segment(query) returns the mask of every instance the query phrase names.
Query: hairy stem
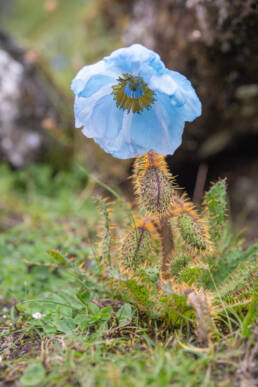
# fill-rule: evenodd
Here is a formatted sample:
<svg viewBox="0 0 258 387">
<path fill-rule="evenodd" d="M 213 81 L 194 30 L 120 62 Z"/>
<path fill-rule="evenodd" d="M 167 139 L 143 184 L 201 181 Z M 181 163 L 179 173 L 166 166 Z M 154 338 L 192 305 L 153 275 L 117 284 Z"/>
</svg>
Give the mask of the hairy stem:
<svg viewBox="0 0 258 387">
<path fill-rule="evenodd" d="M 167 216 L 162 216 L 164 217 L 160 217 L 160 233 L 162 244 L 162 255 L 163 255 L 162 259 L 161 270 L 161 276 L 163 280 L 169 280 L 172 276 L 170 268 L 170 263 L 173 258 L 174 246 L 174 242 L 172 229 Z"/>
</svg>

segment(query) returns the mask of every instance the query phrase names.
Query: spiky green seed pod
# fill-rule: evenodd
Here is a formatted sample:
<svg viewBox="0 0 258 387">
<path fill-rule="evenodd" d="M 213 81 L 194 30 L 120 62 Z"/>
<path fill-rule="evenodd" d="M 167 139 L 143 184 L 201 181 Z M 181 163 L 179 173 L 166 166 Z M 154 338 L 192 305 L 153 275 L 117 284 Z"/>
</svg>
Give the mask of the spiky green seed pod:
<svg viewBox="0 0 258 387">
<path fill-rule="evenodd" d="M 203 227 L 203 225 L 195 219 L 189 214 L 188 213 L 184 213 L 178 217 L 177 221 L 178 225 L 181 235 L 185 242 L 189 244 L 190 246 L 195 248 L 199 250 L 203 250 L 207 249 L 207 242 L 205 237 L 205 233 Z"/>
<path fill-rule="evenodd" d="M 165 214 L 168 210 L 171 199 L 171 190 L 172 192 L 171 184 L 169 180 L 162 171 L 154 167 L 147 169 L 145 176 L 140 179 L 139 184 L 139 192 L 138 190 L 139 197 L 139 201 L 148 214 Z"/>
<path fill-rule="evenodd" d="M 147 228 L 143 227 L 144 226 L 140 226 L 130 232 L 125 239 L 122 248 L 121 255 L 120 268 L 122 272 L 133 271 L 137 270 L 140 266 L 144 265 L 151 250 L 151 235 Z"/>
</svg>

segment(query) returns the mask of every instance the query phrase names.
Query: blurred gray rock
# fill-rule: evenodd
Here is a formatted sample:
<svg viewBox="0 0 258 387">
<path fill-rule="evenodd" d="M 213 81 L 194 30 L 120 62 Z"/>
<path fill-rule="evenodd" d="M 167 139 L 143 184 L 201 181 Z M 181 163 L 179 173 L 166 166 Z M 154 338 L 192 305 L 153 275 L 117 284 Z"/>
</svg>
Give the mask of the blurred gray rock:
<svg viewBox="0 0 258 387">
<path fill-rule="evenodd" d="M 130 9 L 131 15 L 124 36 L 124 41 L 127 45 L 137 42 L 141 42 L 159 53 L 166 64 L 168 68 L 178 71 L 186 75 L 194 85 L 203 104 L 203 113 L 201 118 L 186 127 L 183 145 L 178 151 L 174 159 L 180 160 L 185 158 L 186 153 L 192 159 L 204 160 L 231 148 L 233 143 L 241 149 L 242 142 L 248 141 L 247 136 L 252 136 L 251 146 L 258 138 L 258 112 L 257 108 L 258 98 L 258 0 L 164 0 L 158 2 L 154 0 L 132 0 Z"/>
<path fill-rule="evenodd" d="M 22 168 L 32 161 L 48 161 L 58 168 L 67 165 L 72 155 L 72 132 L 73 124 L 72 111 L 68 109 L 73 104 L 66 100 L 52 80 L 45 66 L 41 62 L 37 52 L 27 51 L 18 46 L 4 33 L 0 31 L 0 161 L 6 161 L 16 168 Z"/>
</svg>

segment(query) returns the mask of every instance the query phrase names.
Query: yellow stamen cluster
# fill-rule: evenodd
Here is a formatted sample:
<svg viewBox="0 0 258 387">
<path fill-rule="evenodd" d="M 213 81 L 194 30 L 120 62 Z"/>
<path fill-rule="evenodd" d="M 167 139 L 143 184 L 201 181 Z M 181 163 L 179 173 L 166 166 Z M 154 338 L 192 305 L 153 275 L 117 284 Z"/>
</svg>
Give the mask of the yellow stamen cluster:
<svg viewBox="0 0 258 387">
<path fill-rule="evenodd" d="M 128 114 L 131 110 L 134 113 L 140 113 L 145 109 L 149 110 L 154 102 L 155 100 L 154 96 L 155 92 L 150 89 L 144 81 L 142 77 L 138 76 L 134 76 L 128 73 L 127 73 L 118 78 L 118 84 L 112 86 L 113 90 L 112 93 L 116 102 L 117 107 L 128 111 Z"/>
</svg>

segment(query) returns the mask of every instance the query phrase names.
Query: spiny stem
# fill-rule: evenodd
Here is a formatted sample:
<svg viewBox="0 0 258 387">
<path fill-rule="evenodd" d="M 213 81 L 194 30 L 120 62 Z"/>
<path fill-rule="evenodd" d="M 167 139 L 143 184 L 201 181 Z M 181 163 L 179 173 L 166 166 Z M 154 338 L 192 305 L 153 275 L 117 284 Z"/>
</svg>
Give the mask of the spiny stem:
<svg viewBox="0 0 258 387">
<path fill-rule="evenodd" d="M 165 217 L 160 217 L 160 232 L 162 247 L 162 252 L 163 258 L 162 256 L 161 273 L 162 279 L 166 281 L 170 279 L 172 275 L 171 273 L 170 266 L 171 261 L 173 257 L 174 246 L 174 242 L 172 229 L 169 221 L 167 216 L 163 216 Z"/>
</svg>

